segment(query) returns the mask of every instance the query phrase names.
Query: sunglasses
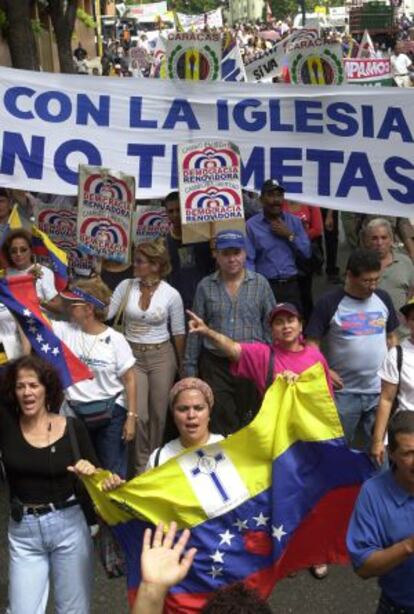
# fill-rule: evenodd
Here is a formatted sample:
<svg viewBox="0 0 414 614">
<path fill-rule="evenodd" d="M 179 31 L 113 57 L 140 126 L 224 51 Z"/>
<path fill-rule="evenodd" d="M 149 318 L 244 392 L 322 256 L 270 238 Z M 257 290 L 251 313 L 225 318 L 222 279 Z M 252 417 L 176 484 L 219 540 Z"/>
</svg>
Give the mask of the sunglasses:
<svg viewBox="0 0 414 614">
<path fill-rule="evenodd" d="M 10 253 L 13 254 L 23 254 L 29 251 L 30 248 L 26 247 L 21 247 L 23 248 L 11 248 Z"/>
</svg>

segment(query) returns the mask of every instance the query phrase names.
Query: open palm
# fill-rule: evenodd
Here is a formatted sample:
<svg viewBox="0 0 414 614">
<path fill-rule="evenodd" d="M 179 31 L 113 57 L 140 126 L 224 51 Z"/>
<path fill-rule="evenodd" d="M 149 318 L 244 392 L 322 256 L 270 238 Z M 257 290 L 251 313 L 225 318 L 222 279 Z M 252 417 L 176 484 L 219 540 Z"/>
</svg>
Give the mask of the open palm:
<svg viewBox="0 0 414 614">
<path fill-rule="evenodd" d="M 166 587 L 170 587 L 178 583 L 184 579 L 188 572 L 192 564 L 196 551 L 195 547 L 191 549 L 183 555 L 184 550 L 190 536 L 190 531 L 185 529 L 175 544 L 174 543 L 177 527 L 176 523 L 172 522 L 168 531 L 164 536 L 162 523 L 158 524 L 151 543 L 151 539 L 152 533 L 151 529 L 145 529 L 143 547 L 141 557 L 141 565 L 142 581 L 149 584 L 162 585 Z"/>
</svg>

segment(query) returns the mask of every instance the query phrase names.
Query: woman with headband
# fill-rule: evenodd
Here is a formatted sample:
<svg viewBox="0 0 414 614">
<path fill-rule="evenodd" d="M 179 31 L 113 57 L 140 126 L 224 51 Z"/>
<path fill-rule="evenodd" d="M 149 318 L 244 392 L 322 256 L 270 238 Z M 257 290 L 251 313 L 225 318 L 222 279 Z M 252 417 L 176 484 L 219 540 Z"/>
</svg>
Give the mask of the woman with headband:
<svg viewBox="0 0 414 614">
<path fill-rule="evenodd" d="M 104 323 L 111 293 L 99 277 L 77 281 L 77 286 L 60 293 L 66 304 L 70 322 L 53 322 L 54 333 L 93 371 L 94 378 L 74 384 L 66 390 L 66 401 L 72 411 L 85 423 L 102 467 L 125 477 L 127 472 L 127 442 L 134 440 L 137 420 L 136 381 L 134 368 L 135 360 L 131 348 L 122 334 L 112 329 Z"/>
</svg>

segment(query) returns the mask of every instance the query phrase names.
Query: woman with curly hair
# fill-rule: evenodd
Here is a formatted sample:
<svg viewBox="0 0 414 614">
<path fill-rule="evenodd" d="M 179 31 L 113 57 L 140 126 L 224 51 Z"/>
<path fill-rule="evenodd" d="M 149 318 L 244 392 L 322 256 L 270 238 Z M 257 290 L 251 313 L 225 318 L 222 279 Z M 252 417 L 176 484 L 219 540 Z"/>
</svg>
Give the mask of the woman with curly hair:
<svg viewBox="0 0 414 614">
<path fill-rule="evenodd" d="M 134 279 L 125 280 L 118 285 L 112 297 L 108 315 L 109 319 L 122 315 L 125 336 L 131 347 L 136 360 L 137 385 L 139 390 L 138 409 L 138 423 L 136 445 L 136 468 L 138 473 L 144 471 L 151 452 L 161 445 L 162 441 L 167 413 L 169 392 L 177 372 L 181 368 L 185 341 L 185 325 L 183 303 L 178 291 L 163 279 L 172 271 L 164 240 L 141 242 L 135 250 L 134 267 Z"/>
<path fill-rule="evenodd" d="M 79 421 L 59 415 L 63 394 L 58 374 L 51 366 L 35 356 L 27 356 L 19 359 L 9 367 L 7 376 L 2 383 L 1 397 L 3 406 L 0 412 L 0 447 L 10 492 L 10 516 L 8 533 L 9 551 L 9 614 L 28 614 L 45 612 L 48 599 L 50 575 L 53 579 L 56 611 L 83 614 L 89 611 L 93 570 L 93 550 L 90 532 L 75 492 L 76 477 L 67 470 L 86 462 L 76 460 L 69 432 L 70 428 L 77 439 L 81 456 L 94 464 L 98 463 L 86 429 Z"/>
</svg>

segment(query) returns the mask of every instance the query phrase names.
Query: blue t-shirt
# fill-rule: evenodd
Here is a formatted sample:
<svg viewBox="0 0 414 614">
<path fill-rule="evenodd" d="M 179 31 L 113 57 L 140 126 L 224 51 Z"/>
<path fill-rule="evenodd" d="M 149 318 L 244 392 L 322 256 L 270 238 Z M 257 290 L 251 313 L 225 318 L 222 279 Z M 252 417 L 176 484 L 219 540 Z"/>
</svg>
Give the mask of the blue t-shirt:
<svg viewBox="0 0 414 614">
<path fill-rule="evenodd" d="M 346 543 L 354 568 L 358 569 L 375 552 L 389 547 L 396 543 L 401 541 L 414 534 L 414 497 L 397 484 L 391 469 L 366 481 L 362 487 L 353 512 L 348 530 Z M 414 608 L 414 555 L 392 570 L 379 578 L 379 585 L 387 597 L 399 605 L 408 608 Z"/>
<path fill-rule="evenodd" d="M 346 293 L 344 289 L 340 288 L 323 295 L 316 304 L 310 320 L 305 332 L 307 336 L 319 339 L 326 338 L 326 355 L 329 366 L 340 375 L 344 383 L 344 392 L 373 394 L 380 393 L 380 379 L 377 373 L 387 352 L 387 335 L 397 329 L 399 322 L 390 297 L 386 291 L 378 289 L 367 299 L 355 298 Z"/>
</svg>

